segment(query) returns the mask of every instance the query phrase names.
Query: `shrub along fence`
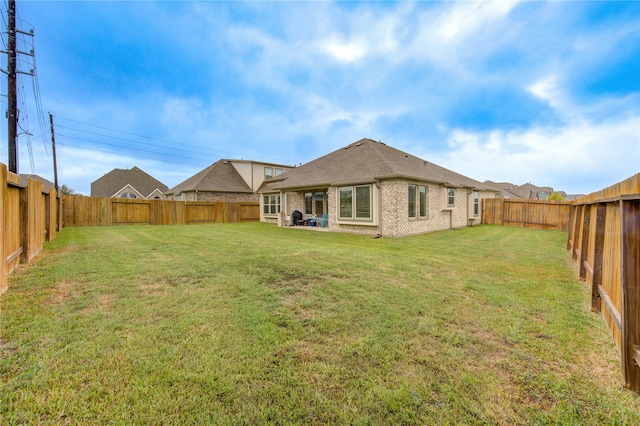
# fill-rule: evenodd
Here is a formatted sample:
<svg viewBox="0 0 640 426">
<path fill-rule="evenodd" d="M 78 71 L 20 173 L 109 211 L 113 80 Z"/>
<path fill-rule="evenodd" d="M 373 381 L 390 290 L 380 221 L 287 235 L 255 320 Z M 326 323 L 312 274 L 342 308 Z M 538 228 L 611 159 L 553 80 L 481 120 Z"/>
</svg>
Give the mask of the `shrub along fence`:
<svg viewBox="0 0 640 426">
<path fill-rule="evenodd" d="M 192 202 L 161 200 L 100 198 L 74 195 L 63 197 L 63 220 L 64 226 L 103 226 L 136 224 L 167 225 L 209 223 L 247 222 L 260 220 L 259 207 L 259 202 Z"/>
<path fill-rule="evenodd" d="M 22 262 L 29 262 L 42 250 L 44 242 L 55 238 L 56 232 L 60 227 L 58 208 L 58 200 L 54 188 L 45 188 L 42 182 L 29 177 L 26 182 L 22 182 L 19 175 L 9 172 L 4 164 L 0 164 L 0 253 L 2 257 L 0 261 L 0 294 L 7 290 L 7 276 Z"/>
<path fill-rule="evenodd" d="M 483 198 L 482 223 L 487 224 L 502 225 L 546 229 L 556 229 L 567 231 L 569 224 L 569 215 L 571 206 L 571 202 L 543 200 L 513 199 L 495 198 Z"/>
<path fill-rule="evenodd" d="M 621 352 L 623 376 L 627 388 L 640 392 L 640 173 L 615 185 L 577 200 L 571 207 L 569 231 L 567 249 L 571 250 L 572 258 L 578 262 L 580 277 L 586 280 L 592 291 L 591 310 L 600 313 L 607 324 Z"/>
</svg>

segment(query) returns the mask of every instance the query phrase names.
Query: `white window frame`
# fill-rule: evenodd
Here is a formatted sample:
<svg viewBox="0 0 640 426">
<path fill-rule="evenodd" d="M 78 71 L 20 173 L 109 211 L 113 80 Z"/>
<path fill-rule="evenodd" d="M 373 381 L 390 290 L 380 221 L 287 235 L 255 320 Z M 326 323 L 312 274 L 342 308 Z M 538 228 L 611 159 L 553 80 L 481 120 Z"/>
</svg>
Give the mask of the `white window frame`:
<svg viewBox="0 0 640 426">
<path fill-rule="evenodd" d="M 473 213 L 475 217 L 479 216 L 480 212 L 479 202 L 480 196 L 479 191 L 473 191 Z"/>
<path fill-rule="evenodd" d="M 273 177 L 274 175 L 273 167 L 265 167 L 264 169 L 264 173 L 265 179 L 268 179 Z"/>
<path fill-rule="evenodd" d="M 450 207 L 454 207 L 455 205 L 455 194 L 456 190 L 453 188 L 447 188 L 447 206 Z"/>
<path fill-rule="evenodd" d="M 411 219 L 424 219 L 428 217 L 428 186 L 424 185 L 413 184 L 409 184 L 407 188 L 408 192 L 408 217 Z M 414 188 L 414 193 L 412 198 L 413 202 L 413 213 L 411 209 L 410 190 L 411 187 Z M 421 200 L 421 195 L 424 194 L 424 200 Z"/>
<path fill-rule="evenodd" d="M 375 205 L 374 200 L 374 192 L 371 184 L 363 184 L 361 185 L 343 186 L 339 187 L 337 192 L 338 202 L 338 220 L 342 222 L 361 222 L 372 223 L 374 219 L 374 209 Z M 358 189 L 368 188 L 368 216 L 358 216 L 358 200 L 359 202 Z M 342 197 L 343 191 L 351 191 L 350 203 L 351 205 L 351 216 L 343 216 Z"/>
<path fill-rule="evenodd" d="M 281 197 L 280 193 L 272 193 L 270 194 L 263 194 L 262 201 L 263 206 L 262 207 L 262 212 L 264 216 L 276 216 L 281 213 Z"/>
</svg>

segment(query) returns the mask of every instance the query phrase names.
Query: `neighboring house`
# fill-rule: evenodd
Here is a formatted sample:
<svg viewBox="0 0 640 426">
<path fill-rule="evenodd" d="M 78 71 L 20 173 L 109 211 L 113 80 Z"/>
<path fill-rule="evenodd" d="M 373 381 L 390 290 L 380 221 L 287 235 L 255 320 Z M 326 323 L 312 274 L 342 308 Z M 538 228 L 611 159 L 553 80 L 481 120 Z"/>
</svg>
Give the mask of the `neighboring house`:
<svg viewBox="0 0 640 426">
<path fill-rule="evenodd" d="M 369 139 L 358 141 L 265 182 L 261 188 L 261 221 L 284 225 L 295 210 L 302 212 L 304 218 L 327 216 L 327 229 L 331 231 L 346 232 L 388 237 L 399 237 L 453 228 L 463 227 L 481 221 L 481 198 L 495 198 L 495 191 L 472 179 L 386 145 Z"/>
<path fill-rule="evenodd" d="M 551 187 L 539 187 L 530 183 L 527 183 L 519 186 L 509 182 L 494 182 L 486 180 L 483 184 L 500 192 L 500 198 L 521 199 L 529 199 L 546 200 L 556 191 Z M 564 192 L 560 191 L 559 194 L 565 196 Z"/>
<path fill-rule="evenodd" d="M 42 183 L 44 187 L 45 193 L 49 193 L 51 189 L 55 190 L 55 184 L 44 178 L 38 175 L 32 174 L 19 174 L 20 179 L 20 183 L 22 186 L 26 186 L 29 178 L 36 180 Z"/>
<path fill-rule="evenodd" d="M 233 160 L 221 159 L 203 170 L 167 191 L 165 195 L 170 199 L 188 201 L 213 201 L 236 202 L 259 202 L 259 197 L 257 190 L 265 180 L 282 174 L 293 168 L 290 166 L 246 160 Z"/>
<path fill-rule="evenodd" d="M 167 186 L 137 167 L 130 169 L 115 169 L 91 183 L 91 196 L 107 198 L 129 198 L 152 199 L 165 199 L 164 192 L 168 190 Z"/>
</svg>

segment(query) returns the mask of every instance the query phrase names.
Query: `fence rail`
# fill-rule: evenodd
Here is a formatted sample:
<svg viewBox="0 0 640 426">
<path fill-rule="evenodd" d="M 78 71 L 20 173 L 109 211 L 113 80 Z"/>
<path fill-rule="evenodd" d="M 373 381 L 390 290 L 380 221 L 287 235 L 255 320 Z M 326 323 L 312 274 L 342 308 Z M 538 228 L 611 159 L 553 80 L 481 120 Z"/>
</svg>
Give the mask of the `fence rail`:
<svg viewBox="0 0 640 426">
<path fill-rule="evenodd" d="M 0 164 L 0 296 L 8 289 L 7 276 L 21 263 L 30 262 L 42 249 L 45 241 L 54 239 L 58 230 L 65 226 L 96 226 L 142 224 L 156 225 L 173 224 L 220 223 L 260 221 L 259 202 L 189 202 L 158 200 L 131 200 L 76 196 L 57 197 L 54 188 L 47 188 L 38 180 L 29 177 L 26 183 L 22 182 L 19 175 L 9 172 L 4 164 Z"/>
<path fill-rule="evenodd" d="M 58 199 L 55 190 L 51 188 L 45 188 L 41 182 L 29 177 L 26 183 L 21 183 L 19 175 L 9 172 L 4 164 L 0 164 L 0 256 L 0 295 L 8 289 L 7 276 L 22 262 L 29 262 L 42 250 L 44 242 L 55 238 L 56 232 L 59 227 L 58 214 Z"/>
<path fill-rule="evenodd" d="M 595 312 L 600 312 L 620 350 L 624 381 L 627 388 L 640 392 L 640 173 L 622 182 L 578 200 L 571 207 L 567 248 L 578 263 L 580 277 L 591 287 L 591 309 Z"/>
<path fill-rule="evenodd" d="M 547 229 L 557 229 L 567 231 L 569 224 L 569 218 L 571 203 L 569 202 L 541 200 L 504 199 L 502 198 L 483 198 L 482 219 L 482 223 L 488 224 Z"/>
<path fill-rule="evenodd" d="M 259 202 L 192 202 L 161 200 L 142 200 L 118 199 L 78 196 L 65 196 L 63 200 L 63 216 L 64 226 L 99 226 L 144 224 L 155 225 L 174 225 L 183 224 L 240 222 L 259 221 Z"/>
</svg>

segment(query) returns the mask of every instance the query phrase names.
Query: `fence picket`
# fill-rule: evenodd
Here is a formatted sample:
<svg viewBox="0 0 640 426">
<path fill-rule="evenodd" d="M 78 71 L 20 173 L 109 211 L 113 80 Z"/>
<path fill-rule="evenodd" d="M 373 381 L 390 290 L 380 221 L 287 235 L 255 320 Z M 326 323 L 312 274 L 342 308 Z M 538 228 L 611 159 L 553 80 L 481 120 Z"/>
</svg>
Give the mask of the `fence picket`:
<svg viewBox="0 0 640 426">
<path fill-rule="evenodd" d="M 623 375 L 625 387 L 640 393 L 640 221 L 640 173 L 628 179 L 610 187 L 577 200 L 571 210 L 571 221 L 574 225 L 569 228 L 567 248 L 571 250 L 573 259 L 579 261 L 580 277 L 585 279 L 592 291 L 591 309 L 601 314 L 620 350 Z M 595 215 L 595 223 L 590 219 Z"/>
</svg>

